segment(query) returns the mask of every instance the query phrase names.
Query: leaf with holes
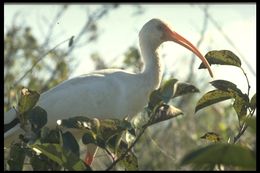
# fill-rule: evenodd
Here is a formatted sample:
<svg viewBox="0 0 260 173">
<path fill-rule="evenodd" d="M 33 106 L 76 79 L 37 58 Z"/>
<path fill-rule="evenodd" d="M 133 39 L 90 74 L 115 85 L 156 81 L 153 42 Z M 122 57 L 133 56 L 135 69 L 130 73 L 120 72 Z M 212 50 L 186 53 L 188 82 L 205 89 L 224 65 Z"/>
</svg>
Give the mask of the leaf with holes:
<svg viewBox="0 0 260 173">
<path fill-rule="evenodd" d="M 247 114 L 248 102 L 245 101 L 244 98 L 243 98 L 238 95 L 236 95 L 235 100 L 233 104 L 233 106 L 238 116 L 239 121 L 241 121 L 241 119 L 243 119 L 246 115 Z"/>
<path fill-rule="evenodd" d="M 197 103 L 195 110 L 195 112 L 196 112 L 201 109 L 208 106 L 222 101 L 227 100 L 232 98 L 232 94 L 230 94 L 230 92 L 219 90 L 214 90 L 210 91 L 202 96 Z"/>
<path fill-rule="evenodd" d="M 221 140 L 220 135 L 214 132 L 208 132 L 206 133 L 202 136 L 199 138 L 204 139 L 205 139 L 212 142 L 217 142 Z"/>
<path fill-rule="evenodd" d="M 239 58 L 232 52 L 228 50 L 218 50 L 220 51 L 213 50 L 215 51 L 211 51 L 206 54 L 205 57 L 211 66 L 211 64 L 229 65 L 240 67 L 241 67 L 241 62 Z M 199 67 L 199 69 L 206 68 L 204 64 L 202 62 Z"/>
</svg>

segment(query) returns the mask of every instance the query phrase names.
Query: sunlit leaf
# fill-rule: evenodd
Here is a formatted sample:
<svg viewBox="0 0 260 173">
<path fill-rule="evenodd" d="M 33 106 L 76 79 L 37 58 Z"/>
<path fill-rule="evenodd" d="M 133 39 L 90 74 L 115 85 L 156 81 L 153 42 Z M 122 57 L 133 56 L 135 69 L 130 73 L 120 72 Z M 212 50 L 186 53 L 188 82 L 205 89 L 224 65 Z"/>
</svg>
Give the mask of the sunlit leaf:
<svg viewBox="0 0 260 173">
<path fill-rule="evenodd" d="M 150 125 L 164 121 L 178 116 L 183 114 L 183 112 L 179 109 L 175 107 L 170 105 L 163 104 L 159 106 L 158 106 L 155 112 L 155 114 L 154 119 L 150 122 L 149 126 Z"/>
<path fill-rule="evenodd" d="M 67 128 L 85 129 L 93 130 L 97 130 L 97 129 L 99 125 L 99 124 L 97 119 L 92 119 L 87 117 L 81 116 L 77 116 L 70 118 L 66 119 L 62 119 L 60 125 Z"/>
<path fill-rule="evenodd" d="M 211 165 L 222 164 L 228 166 L 236 166 L 244 169 L 255 170 L 256 168 L 256 156 L 254 152 L 247 148 L 240 145 L 228 144 L 220 143 L 216 143 L 200 148 L 186 154 L 181 161 L 181 165 L 191 164 L 199 166 L 206 165 Z"/>
<path fill-rule="evenodd" d="M 49 144 L 45 143 L 47 144 L 37 144 L 31 145 L 32 148 L 36 148 L 41 151 L 43 155 L 47 156 L 48 158 L 57 163 L 65 168 L 69 170 L 82 171 L 88 169 L 82 160 L 81 160 L 72 152 L 65 149 L 59 144 Z"/>
<path fill-rule="evenodd" d="M 256 92 L 251 99 L 250 102 L 250 107 L 253 109 L 257 108 L 256 107 Z"/>
<path fill-rule="evenodd" d="M 211 64 L 230 65 L 240 67 L 241 67 L 241 62 L 239 58 L 232 52 L 228 50 L 222 50 L 218 51 L 211 51 L 206 54 L 205 57 L 211 66 Z M 206 68 L 204 64 L 202 62 L 199 67 L 199 69 Z"/>
<path fill-rule="evenodd" d="M 195 111 L 196 112 L 201 109 L 210 105 L 226 100 L 232 98 L 232 94 L 230 94 L 230 92 L 219 90 L 214 90 L 210 91 L 202 96 L 199 101 L 198 101 L 196 106 Z"/>
<path fill-rule="evenodd" d="M 174 90 L 175 84 L 179 81 L 176 79 L 171 79 L 167 81 L 166 81 L 160 89 L 161 90 L 159 90 L 162 96 L 162 98 L 164 102 L 164 103 L 168 103 L 171 98 L 172 98 L 174 94 Z"/>
<path fill-rule="evenodd" d="M 208 132 L 206 133 L 202 136 L 199 138 L 204 139 L 205 139 L 212 142 L 217 142 L 221 140 L 220 136 L 218 136 L 220 135 L 214 132 Z"/>
<path fill-rule="evenodd" d="M 30 90 L 26 88 L 24 88 L 21 90 L 21 94 L 18 102 L 18 110 L 20 114 L 22 114 L 35 106 L 40 96 L 40 94 L 38 92 Z"/>
</svg>

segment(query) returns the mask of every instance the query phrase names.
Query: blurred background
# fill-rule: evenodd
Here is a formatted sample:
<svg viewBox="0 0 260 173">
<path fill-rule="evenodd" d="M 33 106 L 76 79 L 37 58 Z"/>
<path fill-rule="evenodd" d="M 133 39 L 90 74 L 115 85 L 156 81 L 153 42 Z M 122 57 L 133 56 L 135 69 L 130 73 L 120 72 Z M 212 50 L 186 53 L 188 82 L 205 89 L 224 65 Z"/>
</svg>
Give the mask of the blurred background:
<svg viewBox="0 0 260 173">
<path fill-rule="evenodd" d="M 256 5 L 248 3 L 240 4 L 220 4 L 216 3 L 208 4 L 199 3 L 173 4 L 79 4 L 14 4 L 5 3 L 4 8 L 4 111 L 16 104 L 17 91 L 22 85 L 41 93 L 67 79 L 96 70 L 106 68 L 119 68 L 139 73 L 143 66 L 139 51 L 138 33 L 144 23 L 153 18 L 159 18 L 170 24 L 174 30 L 192 42 L 204 55 L 210 50 L 229 50 L 236 54 L 242 61 L 242 66 L 247 74 L 251 86 L 249 95 L 250 99 L 256 91 Z M 200 63 L 191 53 L 175 43 L 169 42 L 162 44 L 161 55 L 165 64 L 164 81 L 173 77 L 183 82 L 193 83 L 202 92 L 195 94 L 189 95 L 173 100 L 173 105 L 183 110 L 184 115 L 175 119 L 151 126 L 135 147 L 135 152 L 138 158 L 139 168 L 143 170 L 182 170 L 189 169 L 189 167 L 179 167 L 178 163 L 185 153 L 207 143 L 199 138 L 208 131 L 218 132 L 225 142 L 234 137 L 237 132 L 238 126 L 236 114 L 232 107 L 233 100 L 229 100 L 216 104 L 196 113 L 194 111 L 197 101 L 203 94 L 212 89 L 208 82 L 219 79 L 228 80 L 234 83 L 241 89 L 243 93 L 247 93 L 248 87 L 245 77 L 239 68 L 230 66 L 212 66 L 214 79 L 210 78 L 206 70 L 197 70 Z M 98 160 L 94 162 L 96 168 L 106 168 L 109 161 L 101 152 L 97 156 Z M 241 139 L 242 144 L 244 140 L 246 146 L 256 138 L 247 132 Z M 33 69 L 30 73 L 26 73 L 41 57 L 44 57 Z M 68 46 L 68 42 L 60 43 L 73 37 L 73 45 Z M 56 46 L 56 48 L 46 56 L 44 55 Z"/>
</svg>

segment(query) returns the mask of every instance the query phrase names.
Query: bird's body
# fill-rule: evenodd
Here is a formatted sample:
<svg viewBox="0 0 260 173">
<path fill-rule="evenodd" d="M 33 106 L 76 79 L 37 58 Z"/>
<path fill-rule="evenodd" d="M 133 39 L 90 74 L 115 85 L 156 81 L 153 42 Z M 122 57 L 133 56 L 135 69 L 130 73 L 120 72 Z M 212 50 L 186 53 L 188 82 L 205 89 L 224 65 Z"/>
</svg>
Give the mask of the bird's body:
<svg viewBox="0 0 260 173">
<path fill-rule="evenodd" d="M 46 110 L 47 110 L 48 115 L 51 115 L 53 119 L 68 118 L 74 116 L 87 116 L 91 118 L 97 117 L 98 118 L 116 118 L 120 119 L 123 117 L 134 115 L 138 113 L 145 105 L 147 103 L 149 94 L 152 90 L 152 88 L 145 88 L 146 83 L 144 75 L 130 73 L 120 70 L 101 70 L 87 75 L 83 75 L 66 81 L 62 83 L 50 90 L 42 94 L 37 104 Z M 53 125 L 56 125 L 56 122 L 49 122 Z M 121 82 L 126 81 L 128 82 Z"/>
<path fill-rule="evenodd" d="M 192 44 L 169 28 L 165 23 L 158 19 L 152 19 L 144 25 L 139 34 L 139 38 L 141 53 L 145 65 L 143 70 L 139 73 L 132 73 L 117 69 L 110 69 L 97 71 L 68 80 L 47 91 L 42 93 L 37 104 L 47 111 L 48 117 L 47 127 L 55 127 L 57 119 L 64 119 L 76 116 L 85 116 L 91 118 L 113 118 L 122 119 L 127 116 L 133 116 L 142 110 L 147 103 L 151 92 L 159 87 L 161 81 L 163 70 L 161 60 L 159 56 L 158 49 L 161 44 L 166 41 L 173 41 L 178 43 L 195 53 L 203 62 L 207 67 L 211 75 L 212 75 L 209 65 L 205 59 L 200 53 Z M 16 133 L 22 130 L 17 126 L 5 133 L 5 143 Z M 9 123 L 16 117 L 15 112 L 13 109 L 5 113 L 5 124 Z"/>
</svg>

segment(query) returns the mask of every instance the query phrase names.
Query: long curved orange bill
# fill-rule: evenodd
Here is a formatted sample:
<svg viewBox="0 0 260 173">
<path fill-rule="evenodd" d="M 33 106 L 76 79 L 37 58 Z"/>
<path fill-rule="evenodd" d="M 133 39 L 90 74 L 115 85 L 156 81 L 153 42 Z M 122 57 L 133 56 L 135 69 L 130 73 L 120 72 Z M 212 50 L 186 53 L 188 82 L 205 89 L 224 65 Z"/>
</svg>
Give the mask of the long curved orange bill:
<svg viewBox="0 0 260 173">
<path fill-rule="evenodd" d="M 168 28 L 166 28 L 166 33 L 167 31 L 171 39 L 171 41 L 173 41 L 185 47 L 191 51 L 197 56 L 200 58 L 203 63 L 207 68 L 209 72 L 211 77 L 213 77 L 213 74 L 209 64 L 205 57 L 203 56 L 195 46 L 183 37 L 177 33 L 173 31 Z"/>
</svg>

